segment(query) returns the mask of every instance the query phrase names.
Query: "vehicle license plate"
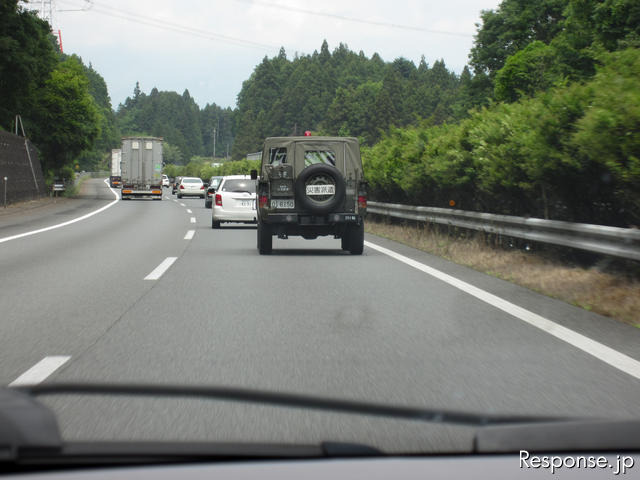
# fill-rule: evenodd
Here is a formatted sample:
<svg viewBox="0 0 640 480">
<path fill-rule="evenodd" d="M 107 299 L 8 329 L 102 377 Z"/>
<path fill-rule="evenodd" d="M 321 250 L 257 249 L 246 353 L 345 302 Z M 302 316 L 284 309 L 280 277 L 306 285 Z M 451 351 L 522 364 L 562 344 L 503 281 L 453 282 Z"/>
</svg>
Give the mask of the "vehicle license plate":
<svg viewBox="0 0 640 480">
<path fill-rule="evenodd" d="M 335 185 L 329 184 L 325 185 L 306 185 L 306 195 L 330 195 L 335 194 Z"/>
<path fill-rule="evenodd" d="M 250 208 L 255 208 L 255 200 L 242 200 L 240 201 L 240 205 L 241 207 Z"/>
<path fill-rule="evenodd" d="M 291 209 L 295 208 L 295 201 L 292 199 L 280 199 L 276 200 L 271 200 L 271 208 L 274 209 Z"/>
</svg>

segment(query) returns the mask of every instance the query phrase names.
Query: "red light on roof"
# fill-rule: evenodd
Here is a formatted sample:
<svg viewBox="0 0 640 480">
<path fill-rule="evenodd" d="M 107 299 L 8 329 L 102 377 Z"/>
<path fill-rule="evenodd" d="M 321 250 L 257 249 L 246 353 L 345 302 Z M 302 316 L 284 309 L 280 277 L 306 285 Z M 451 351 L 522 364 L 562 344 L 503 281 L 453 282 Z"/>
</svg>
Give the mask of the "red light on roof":
<svg viewBox="0 0 640 480">
<path fill-rule="evenodd" d="M 311 131 L 308 131 L 308 130 L 304 132 L 304 136 L 311 136 Z"/>
</svg>

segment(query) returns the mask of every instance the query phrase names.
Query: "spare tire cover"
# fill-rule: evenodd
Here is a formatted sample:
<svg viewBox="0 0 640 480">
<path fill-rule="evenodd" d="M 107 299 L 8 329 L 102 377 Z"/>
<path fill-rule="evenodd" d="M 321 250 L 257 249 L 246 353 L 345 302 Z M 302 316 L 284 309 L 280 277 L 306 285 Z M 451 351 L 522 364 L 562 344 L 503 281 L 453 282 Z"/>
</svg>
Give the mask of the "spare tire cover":
<svg viewBox="0 0 640 480">
<path fill-rule="evenodd" d="M 328 213 L 341 206 L 344 199 L 346 187 L 344 179 L 340 171 L 331 165 L 323 164 L 314 164 L 305 168 L 298 176 L 295 183 L 295 191 L 298 204 L 301 209 L 307 210 L 312 213 L 321 214 Z M 330 193 L 323 193 L 324 190 Z M 329 192 L 333 189 L 333 193 Z"/>
</svg>

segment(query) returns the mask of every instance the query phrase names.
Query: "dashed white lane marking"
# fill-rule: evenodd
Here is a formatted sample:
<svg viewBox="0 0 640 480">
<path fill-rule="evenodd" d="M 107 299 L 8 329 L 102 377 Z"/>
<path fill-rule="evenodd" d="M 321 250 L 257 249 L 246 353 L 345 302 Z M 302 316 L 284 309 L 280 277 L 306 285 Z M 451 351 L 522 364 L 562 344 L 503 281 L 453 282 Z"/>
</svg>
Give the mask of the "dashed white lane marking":
<svg viewBox="0 0 640 480">
<path fill-rule="evenodd" d="M 190 240 L 194 237 L 195 231 L 196 230 L 188 230 L 185 236 L 184 237 L 185 240 Z"/>
<path fill-rule="evenodd" d="M 42 382 L 70 359 L 70 356 L 47 356 L 40 361 L 9 384 L 10 387 L 34 385 Z"/>
<path fill-rule="evenodd" d="M 170 267 L 177 259 L 177 257 L 168 257 L 162 262 L 150 273 L 143 280 L 156 280 L 160 278 Z"/>
<path fill-rule="evenodd" d="M 605 345 L 514 304 L 454 277 L 383 247 L 365 240 L 365 245 L 436 278 L 475 297 L 480 300 L 513 316 L 593 356 L 617 369 L 640 380 L 640 362 Z"/>
<path fill-rule="evenodd" d="M 190 214 L 192 213 L 192 210 L 191 209 L 187 209 L 186 212 Z"/>
<path fill-rule="evenodd" d="M 186 205 L 184 203 L 180 203 L 180 206 L 185 207 Z"/>
<path fill-rule="evenodd" d="M 15 235 L 3 238 L 0 238 L 0 243 L 1 243 L 48 231 L 59 228 L 84 220 L 93 216 L 109 208 L 114 205 L 120 200 L 117 192 L 109 186 L 108 179 L 104 179 L 110 191 L 114 194 L 115 200 L 108 204 L 94 211 L 82 216 L 62 223 L 39 229 Z"/>
<path fill-rule="evenodd" d="M 196 223 L 196 219 L 195 217 L 191 217 L 190 220 L 191 223 Z"/>
</svg>

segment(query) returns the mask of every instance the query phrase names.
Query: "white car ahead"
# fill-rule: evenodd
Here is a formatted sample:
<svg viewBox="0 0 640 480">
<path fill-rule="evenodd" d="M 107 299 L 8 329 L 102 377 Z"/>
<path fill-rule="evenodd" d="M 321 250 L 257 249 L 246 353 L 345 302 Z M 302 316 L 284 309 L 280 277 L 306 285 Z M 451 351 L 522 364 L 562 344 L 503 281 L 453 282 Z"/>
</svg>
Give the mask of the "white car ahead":
<svg viewBox="0 0 640 480">
<path fill-rule="evenodd" d="M 205 192 L 204 183 L 201 178 L 193 177 L 183 177 L 177 189 L 177 197 L 181 198 L 184 196 L 198 196 L 201 198 L 205 198 Z"/>
<path fill-rule="evenodd" d="M 257 218 L 256 203 L 256 181 L 251 179 L 249 175 L 231 175 L 223 178 L 216 191 L 212 207 L 212 228 L 220 228 L 221 222 L 256 223 Z"/>
<path fill-rule="evenodd" d="M 165 187 L 169 187 L 170 185 L 170 181 L 168 176 L 164 174 L 162 176 L 162 186 Z"/>
</svg>

